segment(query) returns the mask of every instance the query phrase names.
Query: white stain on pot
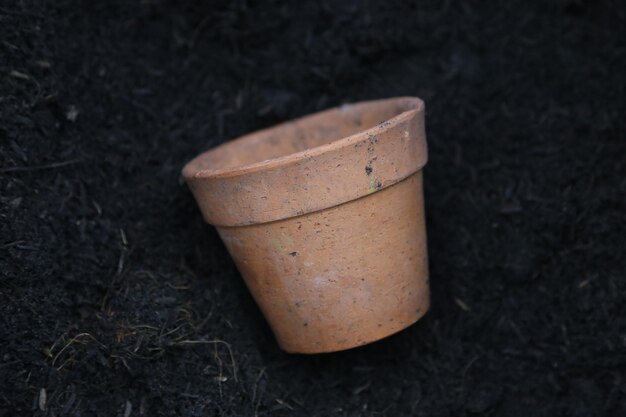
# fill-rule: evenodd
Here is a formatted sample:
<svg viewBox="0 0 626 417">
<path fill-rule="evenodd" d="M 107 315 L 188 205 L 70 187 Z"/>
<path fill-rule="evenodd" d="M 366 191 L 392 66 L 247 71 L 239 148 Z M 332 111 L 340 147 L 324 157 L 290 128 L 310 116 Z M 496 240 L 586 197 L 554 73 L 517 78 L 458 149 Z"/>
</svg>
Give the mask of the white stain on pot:
<svg viewBox="0 0 626 417">
<path fill-rule="evenodd" d="M 315 288 L 327 288 L 331 283 L 328 279 L 322 276 L 316 276 L 312 278 L 312 283 Z"/>
</svg>

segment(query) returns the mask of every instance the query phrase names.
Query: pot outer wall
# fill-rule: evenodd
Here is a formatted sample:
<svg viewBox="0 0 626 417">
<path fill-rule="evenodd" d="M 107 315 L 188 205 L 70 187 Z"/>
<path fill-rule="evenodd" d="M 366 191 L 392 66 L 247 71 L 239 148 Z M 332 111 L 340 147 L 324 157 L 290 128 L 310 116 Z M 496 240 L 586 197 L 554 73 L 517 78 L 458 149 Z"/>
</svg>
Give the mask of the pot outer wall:
<svg viewBox="0 0 626 417">
<path fill-rule="evenodd" d="M 311 353 L 338 351 L 366 344 L 397 332 L 416 322 L 429 308 L 428 266 L 422 183 L 422 172 L 418 171 L 403 181 L 359 199 L 324 210 L 284 220 L 243 227 L 218 227 L 218 231 L 258 305 L 272 328 L 281 347 L 288 352 Z"/>
</svg>

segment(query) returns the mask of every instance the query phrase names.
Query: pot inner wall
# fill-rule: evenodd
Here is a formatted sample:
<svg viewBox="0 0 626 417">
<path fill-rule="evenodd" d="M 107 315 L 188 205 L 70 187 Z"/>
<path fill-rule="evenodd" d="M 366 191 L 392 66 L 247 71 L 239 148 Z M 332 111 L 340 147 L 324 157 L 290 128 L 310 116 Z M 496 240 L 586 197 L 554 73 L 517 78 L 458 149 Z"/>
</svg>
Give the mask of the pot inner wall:
<svg viewBox="0 0 626 417">
<path fill-rule="evenodd" d="M 223 172 L 224 170 L 235 169 L 301 152 L 332 143 L 337 140 L 361 133 L 401 114 L 406 111 L 413 110 L 421 105 L 421 101 L 411 98 L 401 98 L 403 99 L 350 104 L 285 123 L 247 135 L 206 152 L 189 163 L 186 171 L 191 174 L 202 171 Z"/>
</svg>

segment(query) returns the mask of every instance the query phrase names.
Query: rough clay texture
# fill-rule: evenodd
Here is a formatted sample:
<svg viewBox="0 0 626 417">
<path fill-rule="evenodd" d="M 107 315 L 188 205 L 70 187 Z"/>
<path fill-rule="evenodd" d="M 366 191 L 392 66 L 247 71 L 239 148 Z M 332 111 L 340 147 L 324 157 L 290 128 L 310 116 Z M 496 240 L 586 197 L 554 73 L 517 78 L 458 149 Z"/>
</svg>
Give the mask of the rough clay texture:
<svg viewBox="0 0 626 417">
<path fill-rule="evenodd" d="M 496 417 L 598 417 L 626 415 L 626 289 L 624 247 L 626 224 L 626 76 L 626 10 L 623 0 L 511 0 L 507 2 L 419 0 L 283 2 L 264 0 L 107 0 L 0 0 L 0 416 L 115 416 Z M 345 103 L 404 95 L 420 96 L 426 101 L 429 160 L 424 176 L 432 308 L 418 323 L 384 340 L 355 349 L 323 355 L 292 355 L 280 349 L 214 228 L 204 223 L 191 192 L 179 176 L 181 167 L 200 151 L 268 126 Z"/>
<path fill-rule="evenodd" d="M 421 170 L 427 159 L 423 102 L 415 98 L 400 98 L 346 105 L 238 139 L 201 155 L 186 166 L 183 173 L 208 221 L 220 225 L 218 231 L 282 347 L 289 352 L 314 353 L 337 351 L 359 346 L 392 334 L 413 323 L 427 311 L 429 299 L 426 237 Z"/>
</svg>

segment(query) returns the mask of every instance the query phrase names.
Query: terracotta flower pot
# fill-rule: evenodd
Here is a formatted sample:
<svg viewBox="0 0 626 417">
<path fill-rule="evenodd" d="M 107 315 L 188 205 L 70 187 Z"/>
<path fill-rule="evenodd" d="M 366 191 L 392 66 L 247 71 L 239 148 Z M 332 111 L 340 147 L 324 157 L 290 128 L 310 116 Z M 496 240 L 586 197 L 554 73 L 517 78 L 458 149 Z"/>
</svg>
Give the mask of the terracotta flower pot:
<svg viewBox="0 0 626 417">
<path fill-rule="evenodd" d="M 429 306 L 428 270 L 422 182 L 422 169 L 427 160 L 423 102 L 417 98 L 395 98 L 342 106 L 247 135 L 201 154 L 184 167 L 183 174 L 199 205 L 205 220 L 215 226 L 254 297 L 272 328 L 281 347 L 288 352 L 313 353 L 343 350 L 372 342 L 404 329 L 424 315 Z"/>
</svg>

